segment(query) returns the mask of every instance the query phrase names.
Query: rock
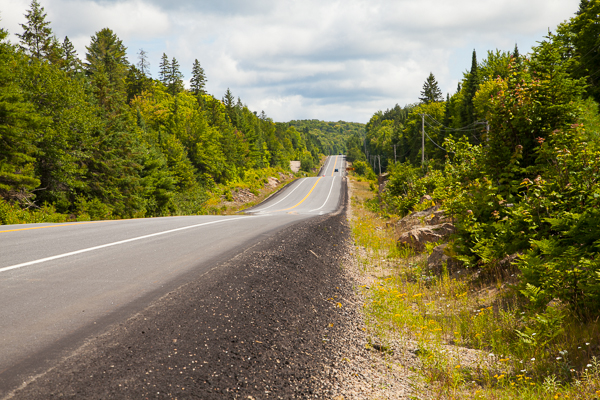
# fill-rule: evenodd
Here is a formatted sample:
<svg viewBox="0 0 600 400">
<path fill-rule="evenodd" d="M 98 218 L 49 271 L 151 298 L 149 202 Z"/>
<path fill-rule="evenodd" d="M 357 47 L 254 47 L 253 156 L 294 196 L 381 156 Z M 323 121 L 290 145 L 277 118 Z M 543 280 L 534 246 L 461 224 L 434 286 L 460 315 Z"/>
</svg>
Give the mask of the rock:
<svg viewBox="0 0 600 400">
<path fill-rule="evenodd" d="M 278 186 L 280 183 L 280 182 L 277 178 L 273 177 L 269 177 L 268 180 L 268 185 L 274 188 Z"/>
<path fill-rule="evenodd" d="M 401 233 L 407 230 L 409 230 L 417 226 L 423 226 L 428 224 L 424 223 L 432 217 L 439 207 L 435 206 L 430 208 L 423 211 L 417 212 L 412 213 L 403 218 L 397 223 L 396 228 L 397 232 Z"/>
<path fill-rule="evenodd" d="M 443 271 L 444 263 L 447 267 L 451 260 L 451 258 L 445 254 L 445 250 L 448 244 L 441 244 L 433 249 L 433 250 L 427 261 L 428 269 L 431 272 L 438 275 Z"/>
<path fill-rule="evenodd" d="M 429 195 L 423 195 L 419 201 L 419 204 L 423 204 L 425 202 L 433 202 L 433 200 L 431 196 Z"/>
<path fill-rule="evenodd" d="M 445 239 L 451 234 L 454 233 L 455 229 L 454 225 L 450 223 L 445 223 L 440 225 L 428 226 L 413 226 L 413 228 L 401 234 L 397 242 L 404 245 L 411 247 L 417 251 L 422 252 L 425 248 L 425 243 L 436 242 Z"/>
<path fill-rule="evenodd" d="M 445 214 L 444 210 L 436 210 L 438 211 L 434 211 L 432 216 L 431 217 L 428 222 L 429 225 L 436 225 L 451 222 L 451 218 L 447 217 Z"/>
</svg>

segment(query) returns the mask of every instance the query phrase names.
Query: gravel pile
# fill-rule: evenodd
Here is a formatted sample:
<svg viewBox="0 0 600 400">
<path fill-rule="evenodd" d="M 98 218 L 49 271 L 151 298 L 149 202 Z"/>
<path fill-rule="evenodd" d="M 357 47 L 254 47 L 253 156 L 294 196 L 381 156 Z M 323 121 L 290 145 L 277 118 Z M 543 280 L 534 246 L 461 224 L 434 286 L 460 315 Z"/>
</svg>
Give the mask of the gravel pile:
<svg viewBox="0 0 600 400">
<path fill-rule="evenodd" d="M 287 228 L 213 269 L 202 278 L 178 288 L 130 319 L 84 345 L 77 352 L 43 375 L 33 380 L 10 397 L 17 399 L 131 399 L 135 398 L 208 399 L 334 399 L 407 398 L 410 394 L 409 370 L 414 363 L 414 355 L 401 353 L 393 355 L 368 349 L 365 328 L 360 311 L 361 301 L 355 294 L 354 268 L 351 253 L 350 232 L 344 208 L 338 214 L 313 218 Z"/>
</svg>

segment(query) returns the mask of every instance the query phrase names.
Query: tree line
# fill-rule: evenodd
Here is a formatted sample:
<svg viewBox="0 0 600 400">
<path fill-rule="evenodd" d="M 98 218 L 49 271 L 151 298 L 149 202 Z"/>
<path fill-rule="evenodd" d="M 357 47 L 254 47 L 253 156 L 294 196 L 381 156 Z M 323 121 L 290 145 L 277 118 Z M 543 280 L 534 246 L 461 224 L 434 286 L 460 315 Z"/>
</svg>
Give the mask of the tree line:
<svg viewBox="0 0 600 400">
<path fill-rule="evenodd" d="M 198 59 L 194 61 L 189 89 L 185 88 L 179 62 L 163 53 L 160 61 L 158 79 L 152 78 L 147 54 L 142 48 L 135 63 L 128 61 L 125 45 L 111 29 L 105 28 L 93 34 L 81 60 L 68 37 L 61 41 L 55 36 L 43 8 L 37 0 L 33 0 L 26 14 L 17 45 L 9 43 L 6 29 L 0 29 L 0 203 L 32 209 L 48 206 L 59 213 L 99 218 L 135 217 L 201 213 L 209 192 L 217 190 L 219 186 L 259 179 L 256 171 L 267 168 L 289 169 L 289 160 L 302 160 L 305 170 L 316 164 L 324 150 L 318 137 L 310 132 L 299 131 L 289 124 L 277 123 L 263 113 L 252 112 L 228 88 L 221 100 L 207 93 L 205 73 Z"/>
</svg>

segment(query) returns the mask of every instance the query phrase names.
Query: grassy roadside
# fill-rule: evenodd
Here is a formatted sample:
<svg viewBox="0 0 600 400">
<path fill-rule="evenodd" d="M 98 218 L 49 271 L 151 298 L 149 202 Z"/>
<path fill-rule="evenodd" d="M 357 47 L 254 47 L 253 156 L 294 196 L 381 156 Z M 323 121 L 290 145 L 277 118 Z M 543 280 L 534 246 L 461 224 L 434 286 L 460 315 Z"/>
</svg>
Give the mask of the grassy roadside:
<svg viewBox="0 0 600 400">
<path fill-rule="evenodd" d="M 375 195 L 369 182 L 351 177 L 349 182 L 352 207 L 351 223 L 356 247 L 356 258 L 361 271 L 371 283 L 360 288 L 365 300 L 364 311 L 369 331 L 382 343 L 403 343 L 414 349 L 422 365 L 416 371 L 426 384 L 420 398 L 493 399 L 600 399 L 600 372 L 599 343 L 600 331 L 598 321 L 583 324 L 563 313 L 559 304 L 538 315 L 527 315 L 521 308 L 522 297 L 511 287 L 518 277 L 518 270 L 503 274 L 482 274 L 478 271 L 458 270 L 451 274 L 445 269 L 440 275 L 427 272 L 427 256 L 435 246 L 430 245 L 424 254 L 417 254 L 396 245 L 395 219 L 378 214 Z"/>
</svg>

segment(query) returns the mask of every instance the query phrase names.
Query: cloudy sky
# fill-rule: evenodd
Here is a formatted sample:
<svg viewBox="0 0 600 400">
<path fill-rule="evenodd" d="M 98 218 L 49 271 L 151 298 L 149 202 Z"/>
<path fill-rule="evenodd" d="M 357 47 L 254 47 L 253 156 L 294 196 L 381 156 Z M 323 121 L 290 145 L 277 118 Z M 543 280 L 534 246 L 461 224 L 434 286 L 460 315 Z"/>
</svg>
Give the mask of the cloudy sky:
<svg viewBox="0 0 600 400">
<path fill-rule="evenodd" d="M 142 47 L 148 53 L 155 78 L 162 52 L 178 60 L 188 80 L 194 59 L 198 59 L 206 72 L 208 92 L 221 99 L 227 87 L 253 111 L 264 111 L 277 122 L 298 119 L 367 122 L 374 112 L 417 101 L 422 86 L 430 71 L 434 73 L 443 92 L 454 92 L 463 72 L 470 67 L 472 49 L 476 50 L 480 60 L 489 49 L 512 50 L 516 42 L 524 54 L 551 29 L 574 15 L 580 0 L 568 0 L 259 0 L 38 0 L 45 10 L 54 32 L 61 40 L 68 35 L 82 58 L 92 35 L 104 27 L 112 29 L 128 48 L 130 62 L 137 62 L 137 54 Z M 0 25 L 12 34 L 19 33 L 31 0 L 0 0 Z"/>
</svg>

